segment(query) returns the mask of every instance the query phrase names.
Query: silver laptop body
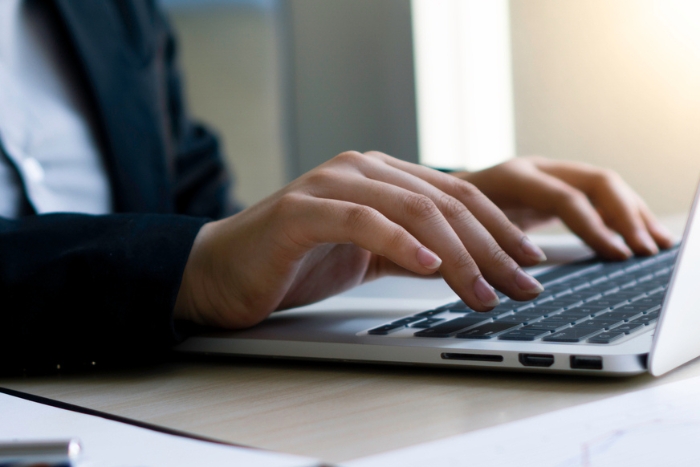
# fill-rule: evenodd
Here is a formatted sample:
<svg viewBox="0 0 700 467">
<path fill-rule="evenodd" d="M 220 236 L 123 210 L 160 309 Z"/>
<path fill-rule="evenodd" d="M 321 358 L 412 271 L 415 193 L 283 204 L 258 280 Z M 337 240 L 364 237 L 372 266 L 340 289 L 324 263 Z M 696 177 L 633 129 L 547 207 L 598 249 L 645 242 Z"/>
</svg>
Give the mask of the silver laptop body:
<svg viewBox="0 0 700 467">
<path fill-rule="evenodd" d="M 565 289 L 568 284 L 600 283 L 626 277 L 620 270 L 633 270 L 631 282 L 619 285 L 625 290 L 641 292 L 626 305 L 598 306 L 608 296 L 589 301 L 584 297 L 587 289 L 573 290 L 583 299 L 567 310 L 553 310 L 551 315 L 512 327 L 496 323 L 515 322 L 519 312 L 532 314 L 548 303 L 558 303 L 553 295 L 551 302 L 532 303 L 505 301 L 500 307 L 504 312 L 509 305 L 513 309 L 483 323 L 474 322 L 475 312 L 453 309 L 458 305 L 421 299 L 339 297 L 302 308 L 275 313 L 262 323 L 250 329 L 232 332 L 210 332 L 191 337 L 177 347 L 177 351 L 193 353 L 392 364 L 398 364 L 624 376 L 649 372 L 658 377 L 700 355 L 700 216 L 698 210 L 699 188 L 696 194 L 680 247 L 656 257 L 615 264 L 592 261 L 546 270 L 537 275 L 545 285 L 544 298 L 550 290 Z M 574 310 L 588 310 L 606 308 L 604 314 L 585 317 L 560 328 L 551 328 L 556 316 L 580 316 Z M 610 326 L 588 336 L 582 331 L 571 331 L 578 324 L 596 321 Z M 443 333 L 428 331 L 450 322 L 465 324 L 457 331 Z M 534 336 L 539 323 L 549 323 L 547 332 L 529 341 L 507 339 Z M 633 304 L 658 301 L 648 311 Z M 585 337 L 578 342 L 563 342 L 572 335 Z M 663 276 L 664 290 L 659 290 L 659 280 Z M 430 326 L 425 324 L 430 318 L 437 324 Z M 404 280 L 404 285 L 420 279 Z M 605 316 L 615 316 L 615 324 Z M 636 286 L 625 289 L 633 281 Z"/>
</svg>

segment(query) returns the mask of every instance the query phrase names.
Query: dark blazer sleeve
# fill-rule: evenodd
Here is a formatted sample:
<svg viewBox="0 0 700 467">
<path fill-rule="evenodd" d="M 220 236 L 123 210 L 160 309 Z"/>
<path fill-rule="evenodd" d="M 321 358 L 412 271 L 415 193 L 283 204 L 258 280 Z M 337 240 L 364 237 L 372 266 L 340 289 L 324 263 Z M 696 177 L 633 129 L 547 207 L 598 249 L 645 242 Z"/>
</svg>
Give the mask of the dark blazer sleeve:
<svg viewBox="0 0 700 467">
<path fill-rule="evenodd" d="M 2 321 L 0 328 L 0 368 L 19 370 L 39 366 L 82 365 L 94 362 L 127 360 L 139 355 L 145 358 L 162 351 L 177 341 L 171 315 L 183 272 L 193 240 L 206 219 L 175 215 L 132 214 L 99 216 L 72 214 L 50 214 L 14 220 L 0 219 L 0 297 Z"/>
<path fill-rule="evenodd" d="M 170 169 L 171 190 L 164 194 L 168 201 L 154 204 L 174 206 L 161 212 L 144 212 L 141 206 L 133 205 L 116 214 L 97 216 L 74 214 L 35 215 L 13 220 L 0 218 L 0 372 L 89 366 L 148 359 L 162 354 L 181 339 L 173 323 L 172 314 L 184 268 L 194 239 L 202 225 L 212 218 L 219 218 L 235 211 L 237 207 L 228 201 L 229 181 L 216 137 L 201 125 L 194 123 L 187 117 L 176 60 L 175 41 L 164 17 L 153 6 L 149 32 L 164 39 L 162 77 L 158 94 L 165 97 L 166 107 L 161 115 L 168 128 L 166 146 L 170 148 L 164 166 Z M 116 190 L 128 190 L 129 186 L 120 186 Z"/>
</svg>

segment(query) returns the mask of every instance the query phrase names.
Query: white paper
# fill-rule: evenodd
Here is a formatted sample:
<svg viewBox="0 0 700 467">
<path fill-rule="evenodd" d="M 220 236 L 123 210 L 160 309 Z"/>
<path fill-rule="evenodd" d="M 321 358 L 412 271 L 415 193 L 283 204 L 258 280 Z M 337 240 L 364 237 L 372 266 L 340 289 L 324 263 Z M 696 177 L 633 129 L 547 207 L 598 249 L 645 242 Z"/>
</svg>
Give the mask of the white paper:
<svg viewBox="0 0 700 467">
<path fill-rule="evenodd" d="M 475 466 L 562 467 L 619 467 L 700 466 L 700 378 L 693 378 L 555 412 L 491 428 L 348 462 L 342 465 L 349 467 Z"/>
<path fill-rule="evenodd" d="M 30 440 L 79 438 L 84 451 L 77 467 L 179 467 L 206 466 L 295 467 L 320 465 L 317 461 L 307 458 L 215 444 L 161 433 L 127 424 L 56 408 L 0 393 L 0 442 L 15 440 Z"/>
</svg>

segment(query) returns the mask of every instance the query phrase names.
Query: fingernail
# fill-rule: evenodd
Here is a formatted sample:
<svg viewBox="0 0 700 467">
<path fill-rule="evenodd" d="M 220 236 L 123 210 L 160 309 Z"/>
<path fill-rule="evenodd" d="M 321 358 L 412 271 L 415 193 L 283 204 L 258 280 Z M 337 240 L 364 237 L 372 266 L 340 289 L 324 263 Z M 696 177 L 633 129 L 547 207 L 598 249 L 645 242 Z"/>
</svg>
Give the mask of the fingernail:
<svg viewBox="0 0 700 467">
<path fill-rule="evenodd" d="M 424 247 L 420 247 L 417 252 L 416 256 L 419 263 L 423 266 L 429 269 L 437 269 L 441 265 L 442 261 L 437 255 L 428 249 Z"/>
<path fill-rule="evenodd" d="M 611 238 L 611 241 L 619 252 L 628 258 L 632 256 L 633 254 L 632 252 L 622 239 L 616 236 L 615 236 Z"/>
<path fill-rule="evenodd" d="M 486 281 L 483 277 L 479 277 L 474 284 L 474 291 L 477 298 L 481 301 L 484 306 L 490 307 L 494 307 L 498 305 L 500 301 L 494 290 Z"/>
<path fill-rule="evenodd" d="M 638 231 L 637 234 L 638 239 L 642 242 L 645 248 L 649 254 L 655 254 L 659 252 L 658 248 L 656 244 L 649 234 L 645 231 Z"/>
<path fill-rule="evenodd" d="M 669 242 L 673 242 L 675 238 L 674 234 L 662 224 L 657 222 L 654 226 L 654 227 L 658 233 L 666 238 Z"/>
<path fill-rule="evenodd" d="M 519 288 L 524 291 L 528 293 L 538 294 L 542 292 L 545 288 L 536 279 L 521 269 L 519 269 L 516 273 L 515 281 Z"/>
<path fill-rule="evenodd" d="M 525 254 L 536 260 L 540 262 L 546 261 L 546 254 L 525 235 L 521 243 L 521 247 Z"/>
</svg>

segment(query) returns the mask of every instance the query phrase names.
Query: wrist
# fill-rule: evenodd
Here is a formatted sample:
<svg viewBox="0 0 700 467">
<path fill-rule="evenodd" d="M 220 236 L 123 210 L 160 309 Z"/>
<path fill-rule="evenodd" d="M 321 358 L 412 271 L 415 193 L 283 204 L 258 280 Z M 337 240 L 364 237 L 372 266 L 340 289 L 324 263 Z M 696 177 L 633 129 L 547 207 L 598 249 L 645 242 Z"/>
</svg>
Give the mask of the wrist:
<svg viewBox="0 0 700 467">
<path fill-rule="evenodd" d="M 178 320 L 185 320 L 199 323 L 197 308 L 196 299 L 204 281 L 204 275 L 207 253 L 206 255 L 207 247 L 211 237 L 211 231 L 213 228 L 212 221 L 201 227 L 193 242 L 182 277 L 173 313 L 173 319 Z"/>
</svg>

